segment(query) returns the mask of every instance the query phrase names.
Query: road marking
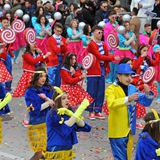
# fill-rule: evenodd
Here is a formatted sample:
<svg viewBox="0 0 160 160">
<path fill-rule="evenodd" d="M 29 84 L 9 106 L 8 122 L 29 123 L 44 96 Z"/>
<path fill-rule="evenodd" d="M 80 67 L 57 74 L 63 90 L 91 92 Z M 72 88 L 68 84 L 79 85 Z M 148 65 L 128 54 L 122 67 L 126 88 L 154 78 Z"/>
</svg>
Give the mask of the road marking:
<svg viewBox="0 0 160 160">
<path fill-rule="evenodd" d="M 3 152 L 0 151 L 0 156 L 3 156 L 11 159 L 18 160 L 26 160 L 24 158 L 18 157 L 14 155 L 13 155 Z"/>
</svg>

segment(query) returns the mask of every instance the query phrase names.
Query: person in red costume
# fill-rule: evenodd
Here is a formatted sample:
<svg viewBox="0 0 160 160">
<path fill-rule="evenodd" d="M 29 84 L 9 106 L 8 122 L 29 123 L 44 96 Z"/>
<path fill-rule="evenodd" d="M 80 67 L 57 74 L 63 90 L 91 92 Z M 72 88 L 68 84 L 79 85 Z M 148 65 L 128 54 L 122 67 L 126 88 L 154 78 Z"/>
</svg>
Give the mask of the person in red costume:
<svg viewBox="0 0 160 160">
<path fill-rule="evenodd" d="M 48 61 L 48 56 L 52 54 L 49 52 L 44 55 L 40 49 L 36 48 L 36 45 L 33 45 L 29 44 L 26 46 L 26 50 L 22 57 L 23 69 L 23 73 L 19 81 L 15 90 L 14 91 L 12 96 L 15 97 L 23 97 L 25 93 L 25 92 L 29 85 L 33 75 L 36 68 L 42 66 L 42 64 Z M 28 120 L 29 118 L 27 113 L 22 122 L 22 125 L 23 123 L 24 127 L 28 127 Z"/>
<path fill-rule="evenodd" d="M 88 69 L 87 76 L 87 91 L 91 96 L 94 100 L 94 101 L 87 109 L 89 112 L 89 119 L 93 120 L 96 118 L 101 119 L 105 119 L 104 115 L 101 113 L 104 100 L 105 82 L 105 77 L 110 71 L 109 62 L 116 60 L 119 60 L 120 58 L 119 56 L 115 57 L 114 55 L 110 55 L 109 56 L 107 47 L 105 43 L 101 41 L 103 33 L 103 28 L 99 26 L 95 26 L 92 28 L 93 38 L 93 39 L 88 46 L 88 52 L 92 54 L 96 57 L 95 60 L 95 65 L 92 67 Z"/>
<path fill-rule="evenodd" d="M 67 51 L 68 50 L 67 47 L 66 40 L 65 38 L 61 36 L 61 34 L 63 31 L 63 27 L 60 23 L 56 23 L 54 26 L 54 33 L 48 40 L 49 51 L 51 52 L 51 55 L 48 63 L 47 64 L 48 72 L 49 82 L 52 86 L 56 86 L 60 87 L 61 83 L 60 73 L 60 69 L 62 64 L 62 60 L 64 55 Z"/>
<path fill-rule="evenodd" d="M 82 84 L 85 77 L 86 77 L 86 73 L 82 73 L 80 68 L 78 66 L 76 62 L 76 55 L 74 53 L 70 53 L 68 54 L 67 54 L 64 60 L 60 73 L 60 75 L 62 79 L 61 89 L 67 92 L 69 100 L 69 104 L 74 108 L 77 108 L 81 103 L 84 99 L 85 98 L 87 98 L 91 104 L 93 102 L 93 98 L 82 88 L 82 85 L 80 85 L 77 83 L 82 81 Z"/>
<path fill-rule="evenodd" d="M 29 44 L 26 46 L 26 50 L 22 57 L 23 69 L 23 73 L 14 92 L 12 96 L 15 97 L 20 97 L 24 96 L 26 90 L 29 85 L 30 82 L 36 68 L 42 66 L 42 64 L 48 61 L 48 56 L 52 54 L 49 52 L 44 55 L 40 49 L 35 47 L 37 46 L 35 45 Z"/>
<path fill-rule="evenodd" d="M 0 77 L 1 81 L 2 82 L 6 82 L 11 80 L 12 78 L 12 77 L 8 71 L 4 63 L 5 59 L 6 61 L 7 55 L 6 49 L 4 43 L 0 42 L 0 67 L 1 79 Z"/>
<path fill-rule="evenodd" d="M 12 74 L 12 64 L 11 57 L 14 57 L 14 55 L 11 50 L 10 45 L 8 45 L 4 43 L 3 42 L 1 38 L 0 37 L 0 42 L 3 44 L 1 45 L 3 49 L 7 52 L 6 58 L 4 62 L 4 66 L 5 65 L 7 69 L 11 76 Z M 3 30 L 8 28 L 8 24 L 9 22 L 7 17 L 4 16 L 0 18 L 0 21 L 2 25 L 2 28 L 0 30 L 0 36 Z M 11 89 L 12 79 L 8 80 L 10 81 L 5 82 L 5 88 L 7 91 L 11 91 Z"/>
<path fill-rule="evenodd" d="M 148 67 L 152 66 L 154 67 L 158 65 L 160 60 L 160 57 L 158 49 L 156 51 L 152 56 L 152 60 L 148 55 L 148 46 L 145 44 L 141 44 L 138 49 L 137 54 L 137 59 L 134 59 L 132 65 L 133 65 L 132 69 L 136 71 L 136 75 L 133 77 L 132 84 L 136 85 L 137 88 L 142 92 L 144 92 L 144 84 L 142 80 L 143 73 L 145 72 Z M 136 126 L 140 129 L 143 129 L 144 125 L 141 121 L 140 118 L 144 117 L 146 115 L 146 111 L 145 107 L 137 103 L 136 110 L 137 108 L 136 117 L 138 118 L 137 122 L 138 122 Z M 154 93 L 154 97 L 156 97 L 158 94 L 158 92 L 154 84 L 155 83 L 150 83 L 152 84 L 149 84 L 151 91 L 155 92 Z"/>
</svg>

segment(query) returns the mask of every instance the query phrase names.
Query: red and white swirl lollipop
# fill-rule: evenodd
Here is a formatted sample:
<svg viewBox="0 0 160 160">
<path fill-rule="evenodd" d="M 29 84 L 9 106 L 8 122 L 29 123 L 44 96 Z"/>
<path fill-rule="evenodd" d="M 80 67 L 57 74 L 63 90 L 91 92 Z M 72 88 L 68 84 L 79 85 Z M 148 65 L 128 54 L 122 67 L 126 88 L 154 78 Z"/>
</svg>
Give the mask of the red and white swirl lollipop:
<svg viewBox="0 0 160 160">
<path fill-rule="evenodd" d="M 20 33 L 24 31 L 25 27 L 25 26 L 24 22 L 18 19 L 17 19 L 13 21 L 11 25 L 12 29 L 17 33 Z"/>
<path fill-rule="evenodd" d="M 119 42 L 118 35 L 117 37 L 116 33 L 112 33 L 108 34 L 108 36 L 106 37 L 106 41 L 107 43 L 110 47 L 111 48 L 116 48 L 118 46 Z"/>
<path fill-rule="evenodd" d="M 14 30 L 10 28 L 6 28 L 8 29 L 4 29 L 1 34 L 1 38 L 4 43 L 9 44 L 13 43 L 16 39 L 16 34 Z"/>
<path fill-rule="evenodd" d="M 149 67 L 144 73 L 142 79 L 144 83 L 149 84 L 153 82 L 155 80 L 156 76 L 156 69 L 153 67 Z"/>
<path fill-rule="evenodd" d="M 25 28 L 24 35 L 24 36 L 26 43 L 31 44 L 35 44 L 36 40 L 36 34 L 35 30 L 31 28 L 27 28 L 26 30 Z"/>
<path fill-rule="evenodd" d="M 83 58 L 82 63 L 82 68 L 83 66 L 84 70 L 87 70 L 93 67 L 94 67 L 96 60 L 95 56 L 93 54 L 89 53 Z"/>
</svg>

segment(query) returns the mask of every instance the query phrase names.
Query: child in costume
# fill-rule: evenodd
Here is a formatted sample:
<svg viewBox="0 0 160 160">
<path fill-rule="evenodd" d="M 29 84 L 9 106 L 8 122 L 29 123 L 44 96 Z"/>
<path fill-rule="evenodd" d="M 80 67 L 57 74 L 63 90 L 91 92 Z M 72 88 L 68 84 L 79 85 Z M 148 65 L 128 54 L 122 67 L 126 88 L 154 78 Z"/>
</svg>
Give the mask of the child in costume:
<svg viewBox="0 0 160 160">
<path fill-rule="evenodd" d="M 144 118 L 145 124 L 146 122 L 144 129 L 143 129 L 141 134 L 139 134 L 140 138 L 137 145 L 135 160 L 160 160 L 160 114 L 158 114 L 153 108 L 151 113 L 150 111 Z"/>
<path fill-rule="evenodd" d="M 2 120 L 1 115 L 9 113 L 10 111 L 8 104 L 11 100 L 12 98 L 11 94 L 10 93 L 6 93 L 5 89 L 2 83 L 0 81 L 0 145 L 2 142 Z M 0 77 L 1 79 L 1 74 Z"/>
<path fill-rule="evenodd" d="M 110 142 L 111 147 L 113 156 L 115 159 L 122 160 L 130 160 L 131 158 L 132 149 L 133 143 L 133 135 L 135 135 L 136 127 L 136 102 L 138 102 L 144 106 L 148 107 L 152 103 L 154 96 L 153 92 L 151 92 L 149 86 L 145 83 L 144 88 L 145 93 L 141 93 L 135 86 L 130 84 L 131 82 L 133 72 L 129 64 L 120 64 L 119 66 L 118 64 L 117 75 L 117 82 L 114 83 L 107 88 L 105 92 L 106 98 L 107 103 L 109 111 L 108 122 L 108 135 Z"/>
<path fill-rule="evenodd" d="M 80 38 L 82 41 L 82 45 L 83 45 L 81 49 L 80 48 L 79 52 L 77 56 L 77 60 L 78 64 L 82 65 L 83 58 L 88 54 L 88 53 L 87 47 L 88 45 L 91 41 L 92 37 L 91 26 L 87 24 L 86 24 L 83 29 L 83 33 L 80 37 Z"/>
<path fill-rule="evenodd" d="M 16 88 L 13 93 L 13 97 L 20 97 L 24 96 L 26 90 L 30 83 L 31 79 L 34 74 L 35 69 L 38 67 L 42 67 L 42 64 L 49 59 L 47 57 L 52 54 L 49 51 L 45 56 L 42 52 L 38 47 L 37 49 L 35 44 L 29 44 L 26 46 L 26 50 L 22 56 L 22 60 L 23 66 L 22 65 L 23 70 L 23 73 L 18 83 Z"/>
<path fill-rule="evenodd" d="M 152 32 L 151 28 L 151 24 L 148 24 L 148 23 L 144 25 L 144 32 L 143 33 L 139 35 L 139 44 L 142 45 L 140 44 L 144 44 L 148 45 L 148 54 L 151 59 L 152 57 L 153 50 L 152 52 L 152 50 L 153 46 L 149 44 L 150 39 Z M 155 40 L 155 45 L 157 43 Z"/>
<path fill-rule="evenodd" d="M 120 56 L 120 60 L 121 59 L 125 57 L 127 57 L 133 59 L 135 56 L 136 51 L 133 47 L 132 49 L 132 44 L 134 44 L 135 40 L 135 34 L 133 32 L 131 33 L 126 35 L 126 32 L 129 32 L 125 29 L 127 28 L 122 28 L 121 33 L 118 33 L 119 45 L 117 48 L 117 50 L 116 50 L 114 55 L 118 56 L 116 55 Z M 124 25 L 129 25 L 129 22 L 125 22 Z"/>
<path fill-rule="evenodd" d="M 61 23 L 55 23 L 54 28 L 54 32 L 53 36 L 51 36 L 48 40 L 49 51 L 51 52 L 51 55 L 49 60 L 47 64 L 48 72 L 49 81 L 52 86 L 56 86 L 60 87 L 61 83 L 60 70 L 62 65 L 62 61 L 64 56 L 68 49 L 67 48 L 66 40 L 61 34 L 63 31 L 63 27 Z"/>
<path fill-rule="evenodd" d="M 103 28 L 99 26 L 94 26 L 92 29 L 93 36 L 93 40 L 89 43 L 88 48 L 88 52 L 92 54 L 95 58 L 94 65 L 90 68 L 87 71 L 87 91 L 91 96 L 94 100 L 92 104 L 87 108 L 87 111 L 89 111 L 89 119 L 91 120 L 95 120 L 96 118 L 101 119 L 105 119 L 104 115 L 100 112 L 102 112 L 102 108 L 104 101 L 105 82 L 105 77 L 110 71 L 109 62 L 116 60 L 120 60 L 118 56 L 109 55 L 108 52 L 107 47 L 105 43 L 101 41 L 103 33 Z"/>
<path fill-rule="evenodd" d="M 7 53 L 4 43 L 0 42 L 0 49 L 1 47 L 0 52 L 0 70 L 1 76 L 0 81 L 3 82 L 11 81 L 13 78 L 12 76 L 8 71 L 4 63 L 7 58 Z"/>
<path fill-rule="evenodd" d="M 39 15 L 43 15 L 44 13 L 44 9 L 41 5 L 40 7 L 37 7 L 35 11 L 34 15 L 31 19 L 32 24 L 33 28 L 35 26 L 37 22 L 36 22 Z"/>
<path fill-rule="evenodd" d="M 113 33 L 117 35 L 118 35 L 117 29 L 118 27 L 119 26 L 117 21 L 116 20 L 117 14 L 116 16 L 116 11 L 112 10 L 108 13 L 109 22 L 107 22 L 105 27 L 104 30 L 104 37 L 105 37 L 104 39 L 107 46 L 108 50 L 109 53 L 114 55 L 114 52 L 118 49 L 116 48 L 111 48 L 108 44 L 107 40 L 107 36 L 111 33 Z M 113 83 L 115 81 L 116 77 L 117 64 L 113 62 L 111 62 L 109 63 L 111 72 L 108 75 L 106 79 L 107 84 L 108 83 L 112 82 Z"/>
<path fill-rule="evenodd" d="M 45 36 L 47 35 L 51 36 L 52 32 L 48 21 L 45 16 L 46 15 L 39 15 L 37 19 L 35 25 L 34 23 L 34 28 L 36 31 L 36 39 L 37 47 L 41 49 L 43 53 L 47 53 L 49 51 L 48 46 L 48 36 L 46 39 Z M 43 44 L 41 44 L 42 42 L 43 40 Z"/>
<path fill-rule="evenodd" d="M 68 52 L 75 53 L 77 56 L 79 52 L 79 51 L 82 47 L 82 43 L 80 37 L 83 33 L 82 30 L 81 31 L 78 27 L 78 22 L 79 24 L 78 20 L 74 19 L 70 22 L 70 26 L 71 27 L 67 28 L 67 34 L 69 38 L 70 42 L 68 44 Z"/>
<path fill-rule="evenodd" d="M 2 39 L 0 39 L 0 42 L 2 42 L 2 49 L 3 47 L 6 52 L 7 52 L 6 57 L 5 61 L 4 59 L 4 64 L 8 71 L 11 76 L 12 74 L 12 64 L 11 57 L 14 57 L 14 55 L 11 50 L 10 45 L 3 43 Z M 9 22 L 7 17 L 2 17 L 1 16 L 0 21 L 2 25 L 2 28 L 0 30 L 0 34 L 1 34 L 3 30 L 8 28 L 8 24 Z M 5 88 L 7 91 L 11 91 L 11 88 L 12 80 L 5 82 Z"/>
<path fill-rule="evenodd" d="M 30 160 L 39 160 L 41 157 L 42 159 L 42 151 L 45 151 L 46 149 L 46 116 L 48 112 L 50 109 L 50 105 L 54 104 L 53 103 L 53 101 L 51 100 L 53 93 L 53 91 L 52 86 L 49 85 L 48 78 L 46 71 L 44 68 L 37 68 L 34 73 L 34 75 L 27 90 L 26 91 L 25 96 L 25 100 L 30 119 L 29 118 L 28 135 L 30 144 L 30 148 L 34 151 L 34 155 L 33 156 Z"/>
<path fill-rule="evenodd" d="M 158 65 L 159 64 L 160 56 L 158 50 L 158 48 L 152 56 L 152 58 L 151 59 L 148 55 L 148 45 L 142 44 L 141 44 L 138 49 L 137 53 L 137 57 L 133 60 L 133 64 L 132 64 L 135 71 L 136 71 L 136 76 L 135 74 L 133 84 L 142 92 L 144 92 L 144 84 L 142 80 L 143 73 L 145 72 L 148 67 L 152 66 L 154 67 Z M 146 114 L 146 110 L 144 106 L 138 103 L 137 104 L 136 111 L 137 109 L 136 116 L 137 118 L 141 118 L 145 116 Z M 154 84 L 154 83 L 150 84 L 149 83 L 150 89 L 154 92 L 154 96 L 155 98 L 158 94 L 158 92 Z M 144 125 L 138 119 L 137 128 L 142 129 L 143 129 Z"/>
<path fill-rule="evenodd" d="M 82 85 L 78 84 L 78 82 L 81 82 L 86 77 L 86 73 L 82 73 L 80 68 L 78 66 L 76 62 L 76 55 L 74 53 L 70 53 L 68 54 L 67 54 L 64 60 L 60 73 L 60 75 L 62 79 L 61 89 L 67 92 L 70 106 L 75 107 L 76 107 L 81 104 L 81 102 L 85 99 L 83 98 L 87 98 L 91 104 L 93 102 L 93 98 L 83 89 Z"/>
<path fill-rule="evenodd" d="M 81 116 L 83 112 L 87 107 L 89 105 L 89 101 L 86 99 L 84 99 L 79 107 L 76 111 L 77 112 L 73 113 L 70 107 L 67 93 L 59 88 L 54 86 L 55 92 L 53 96 L 53 100 L 55 103 L 51 110 L 48 112 L 46 120 L 47 130 L 47 147 L 45 155 L 45 159 L 48 160 L 52 159 L 57 160 L 73 160 L 73 157 L 75 157 L 75 154 L 72 148 L 74 144 L 78 143 L 76 132 L 80 132 L 81 131 L 86 132 L 90 132 L 92 127 L 82 120 L 82 116 Z"/>
</svg>

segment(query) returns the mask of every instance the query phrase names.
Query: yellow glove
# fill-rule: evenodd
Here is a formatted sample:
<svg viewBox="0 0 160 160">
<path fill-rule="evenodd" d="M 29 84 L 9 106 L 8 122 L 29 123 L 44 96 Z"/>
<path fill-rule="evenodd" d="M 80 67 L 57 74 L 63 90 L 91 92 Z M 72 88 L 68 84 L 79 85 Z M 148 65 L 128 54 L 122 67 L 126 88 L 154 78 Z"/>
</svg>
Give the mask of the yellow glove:
<svg viewBox="0 0 160 160">
<path fill-rule="evenodd" d="M 79 118 L 82 114 L 85 109 L 89 106 L 89 102 L 88 99 L 85 98 L 82 102 L 81 104 L 76 111 L 73 116 L 76 116 L 74 117 Z"/>
<path fill-rule="evenodd" d="M 157 157 L 158 156 L 160 156 L 160 148 L 156 150 Z"/>
<path fill-rule="evenodd" d="M 69 116 L 70 118 L 73 114 L 74 113 L 70 110 L 66 108 L 61 108 L 57 109 L 57 114 L 61 115 L 65 115 L 64 114 Z"/>
<path fill-rule="evenodd" d="M 0 109 L 1 109 L 5 106 L 11 101 L 12 97 L 10 93 L 9 92 L 7 93 L 6 94 L 5 98 L 1 101 L 0 102 Z"/>
</svg>

